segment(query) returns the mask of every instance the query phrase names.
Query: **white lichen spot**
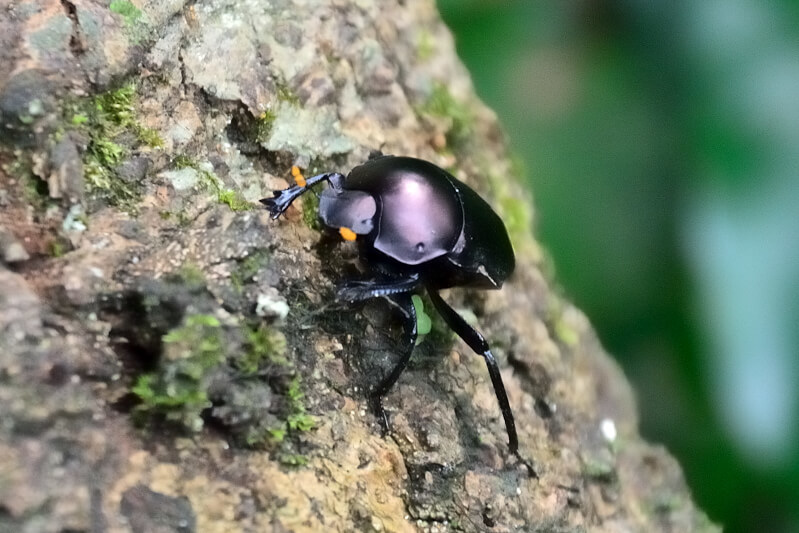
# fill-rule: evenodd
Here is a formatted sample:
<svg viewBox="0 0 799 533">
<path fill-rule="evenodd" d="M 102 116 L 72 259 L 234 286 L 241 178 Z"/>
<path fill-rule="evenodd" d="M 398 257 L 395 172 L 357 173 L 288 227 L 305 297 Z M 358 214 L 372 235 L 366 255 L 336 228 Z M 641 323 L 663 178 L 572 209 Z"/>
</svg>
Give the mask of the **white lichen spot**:
<svg viewBox="0 0 799 533">
<path fill-rule="evenodd" d="M 611 443 L 616 441 L 617 435 L 617 429 L 615 423 L 612 419 L 606 418 L 601 421 L 600 426 L 600 431 L 605 440 Z"/>
<path fill-rule="evenodd" d="M 285 300 L 278 298 L 272 295 L 262 293 L 257 296 L 256 310 L 256 314 L 261 317 L 271 317 L 280 320 L 285 319 L 289 312 L 289 307 Z"/>
<path fill-rule="evenodd" d="M 87 227 L 85 223 L 85 215 L 82 206 L 79 204 L 75 204 L 70 209 L 62 224 L 62 230 L 67 233 L 73 232 L 76 233 L 81 233 L 86 231 Z"/>
</svg>

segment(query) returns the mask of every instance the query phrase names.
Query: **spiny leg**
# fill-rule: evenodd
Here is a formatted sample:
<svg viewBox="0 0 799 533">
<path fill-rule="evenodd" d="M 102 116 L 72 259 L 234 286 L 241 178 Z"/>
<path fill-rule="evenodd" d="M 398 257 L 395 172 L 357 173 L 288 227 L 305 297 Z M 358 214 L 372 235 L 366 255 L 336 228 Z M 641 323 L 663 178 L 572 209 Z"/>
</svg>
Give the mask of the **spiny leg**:
<svg viewBox="0 0 799 533">
<path fill-rule="evenodd" d="M 446 303 L 436 291 L 428 290 L 431 300 L 439 313 L 454 332 L 464 340 L 475 353 L 479 354 L 484 358 L 504 420 L 509 440 L 509 448 L 511 453 L 518 456 L 518 439 L 513 415 L 497 362 L 494 357 L 487 342 L 481 334 L 467 323 L 455 310 Z"/>
<path fill-rule="evenodd" d="M 342 174 L 334 172 L 332 173 L 325 173 L 305 179 L 305 186 L 295 185 L 286 189 L 278 191 L 273 191 L 274 198 L 265 198 L 260 200 L 270 212 L 272 219 L 277 219 L 291 204 L 298 197 L 315 185 L 323 181 L 328 181 L 333 188 L 337 189 L 341 189 L 344 178 Z"/>
<path fill-rule="evenodd" d="M 336 296 L 340 301 L 354 302 L 379 297 L 387 297 L 404 293 L 409 293 L 420 287 L 421 283 L 418 274 L 414 274 L 405 278 L 383 281 L 352 281 L 346 282 L 338 287 Z"/>
<path fill-rule="evenodd" d="M 371 406 L 385 433 L 389 432 L 389 424 L 387 415 L 382 404 L 382 399 L 391 389 L 407 366 L 412 354 L 417 338 L 417 317 L 411 294 L 407 293 L 394 294 L 385 297 L 401 312 L 403 319 L 403 351 L 399 360 L 391 371 L 373 390 L 370 395 L 371 399 Z"/>
</svg>

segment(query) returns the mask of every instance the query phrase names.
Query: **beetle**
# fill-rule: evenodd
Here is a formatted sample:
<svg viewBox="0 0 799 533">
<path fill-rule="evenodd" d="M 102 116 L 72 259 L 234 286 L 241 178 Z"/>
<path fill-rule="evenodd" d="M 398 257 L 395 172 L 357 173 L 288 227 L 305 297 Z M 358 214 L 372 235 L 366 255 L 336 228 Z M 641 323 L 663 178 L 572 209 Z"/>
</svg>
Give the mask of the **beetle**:
<svg viewBox="0 0 799 533">
<path fill-rule="evenodd" d="M 351 303 L 382 296 L 399 309 L 403 317 L 405 348 L 394 368 L 370 394 L 372 406 L 384 429 L 388 431 L 388 421 L 383 405 L 383 398 L 397 381 L 409 362 L 417 336 L 417 318 L 411 295 L 425 289 L 436 309 L 448 325 L 473 351 L 482 356 L 485 361 L 505 424 L 511 453 L 517 454 L 518 442 L 514 419 L 497 362 L 485 338 L 462 318 L 439 294 L 439 290 L 457 286 L 484 289 L 499 289 L 515 268 L 515 257 L 506 228 L 497 214 L 475 191 L 435 164 L 416 158 L 378 155 L 353 169 L 346 177 L 338 172 L 328 172 L 305 179 L 297 172 L 298 184 L 283 190 L 273 192 L 273 197 L 260 200 L 270 212 L 272 219 L 277 219 L 297 198 L 316 184 L 327 182 L 330 186 L 320 193 L 318 213 L 324 225 L 339 232 L 347 240 L 358 240 L 360 255 L 372 278 L 362 281 L 347 281 L 338 287 L 337 298 Z"/>
</svg>

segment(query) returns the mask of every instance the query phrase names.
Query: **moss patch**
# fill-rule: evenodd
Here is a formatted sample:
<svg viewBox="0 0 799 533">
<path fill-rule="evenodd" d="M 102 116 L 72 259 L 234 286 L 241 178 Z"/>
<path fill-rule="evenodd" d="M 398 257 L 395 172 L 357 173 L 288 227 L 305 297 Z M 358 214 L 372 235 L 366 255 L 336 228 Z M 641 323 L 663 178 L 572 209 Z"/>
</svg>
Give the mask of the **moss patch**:
<svg viewBox="0 0 799 533">
<path fill-rule="evenodd" d="M 440 118 L 444 118 L 450 121 L 446 135 L 448 146 L 456 146 L 463 143 L 471 134 L 474 128 L 475 117 L 468 105 L 455 99 L 445 84 L 436 82 L 428 99 L 420 108 L 420 113 Z"/>
<path fill-rule="evenodd" d="M 141 375 L 131 391 L 143 402 L 135 408 L 135 415 L 157 415 L 193 431 L 199 431 L 203 426 L 202 412 L 212 405 L 208 397 L 208 388 L 211 375 L 215 368 L 223 362 L 224 356 L 220 322 L 214 316 L 199 314 L 186 316 L 180 327 L 171 330 L 162 338 L 163 352 L 158 371 Z"/>
<path fill-rule="evenodd" d="M 253 281 L 254 278 L 261 268 L 267 265 L 268 258 L 268 253 L 264 250 L 256 250 L 239 262 L 236 268 L 231 272 L 230 279 L 235 290 L 240 293 L 243 291 L 245 285 Z"/>
<path fill-rule="evenodd" d="M 256 328 L 248 330 L 246 334 L 246 344 L 241 356 L 235 359 L 234 366 L 245 375 L 250 376 L 254 375 L 264 366 L 269 364 L 283 366 L 289 366 L 289 361 L 285 358 L 286 344 L 286 339 L 280 331 L 262 325 Z"/>
<path fill-rule="evenodd" d="M 173 160 L 173 164 L 176 169 L 187 168 L 192 168 L 198 173 L 200 186 L 203 189 L 216 195 L 218 202 L 227 206 L 233 211 L 246 211 L 256 208 L 253 204 L 249 202 L 237 191 L 233 189 L 225 187 L 221 179 L 216 176 L 213 172 L 205 168 L 196 161 L 185 155 L 178 155 Z"/>
<path fill-rule="evenodd" d="M 127 0 L 112 0 L 109 6 L 110 11 L 123 17 L 127 25 L 134 25 L 141 20 L 143 14 L 141 10 L 137 8 L 134 4 Z"/>
<path fill-rule="evenodd" d="M 416 44 L 416 49 L 417 57 L 421 62 L 425 62 L 432 57 L 435 50 L 435 41 L 433 36 L 428 29 L 423 29 L 418 36 Z"/>
<path fill-rule="evenodd" d="M 298 96 L 294 93 L 285 81 L 278 81 L 276 84 L 277 95 L 277 99 L 282 102 L 285 102 L 295 106 L 300 106 L 300 100 Z"/>
<path fill-rule="evenodd" d="M 319 197 L 311 191 L 303 195 L 302 200 L 302 216 L 303 220 L 308 227 L 317 231 L 321 229 L 321 224 L 318 213 L 319 205 Z"/>
<path fill-rule="evenodd" d="M 134 84 L 130 83 L 113 90 L 98 94 L 93 97 L 69 102 L 64 106 L 63 128 L 56 133 L 56 137 L 69 130 L 75 130 L 89 139 L 87 149 L 83 155 L 84 176 L 88 192 L 93 197 L 102 199 L 113 205 L 129 210 L 134 210 L 140 195 L 137 185 L 122 180 L 117 172 L 117 168 L 131 150 L 144 146 L 159 148 L 163 146 L 163 141 L 155 130 L 142 126 L 136 117 L 135 106 L 136 93 Z"/>
</svg>

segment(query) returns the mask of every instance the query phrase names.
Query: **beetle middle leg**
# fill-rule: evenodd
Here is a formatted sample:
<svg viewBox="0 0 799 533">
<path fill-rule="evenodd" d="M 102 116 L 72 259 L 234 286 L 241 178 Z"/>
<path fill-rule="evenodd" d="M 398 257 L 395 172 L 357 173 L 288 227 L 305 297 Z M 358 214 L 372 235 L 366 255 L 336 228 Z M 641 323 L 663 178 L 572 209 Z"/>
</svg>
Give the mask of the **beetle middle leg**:
<svg viewBox="0 0 799 533">
<path fill-rule="evenodd" d="M 399 310 L 403 318 L 403 352 L 392 370 L 370 393 L 371 407 L 382 427 L 385 434 L 389 431 L 389 421 L 382 403 L 383 396 L 387 395 L 407 366 L 415 346 L 417 337 L 417 317 L 411 294 L 405 293 L 387 295 L 386 299 Z"/>
</svg>

